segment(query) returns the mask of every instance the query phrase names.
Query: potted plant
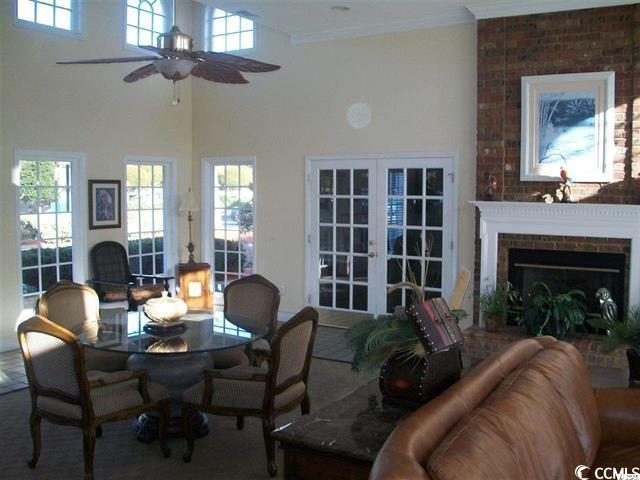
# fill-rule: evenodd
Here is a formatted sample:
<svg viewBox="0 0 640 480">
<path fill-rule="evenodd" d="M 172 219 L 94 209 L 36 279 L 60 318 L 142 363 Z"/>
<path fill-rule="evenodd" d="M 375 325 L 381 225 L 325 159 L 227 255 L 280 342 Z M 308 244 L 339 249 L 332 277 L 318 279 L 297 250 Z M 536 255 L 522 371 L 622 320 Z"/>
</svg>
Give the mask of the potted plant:
<svg viewBox="0 0 640 480">
<path fill-rule="evenodd" d="M 583 291 L 574 289 L 564 293 L 554 294 L 545 282 L 536 282 L 532 286 L 524 302 L 524 312 L 517 320 L 518 324 L 526 329 L 528 333 L 534 336 L 551 335 L 559 339 L 564 339 L 569 331 L 578 325 L 582 325 L 586 317 L 587 308 L 583 300 L 587 297 Z"/>
<path fill-rule="evenodd" d="M 485 330 L 489 332 L 498 332 L 505 324 L 507 315 L 509 312 L 509 302 L 514 299 L 514 293 L 509 284 L 507 287 L 501 286 L 487 288 L 484 293 L 480 294 L 479 303 L 480 309 L 484 320 Z"/>
<path fill-rule="evenodd" d="M 630 385 L 640 385 L 640 307 L 635 307 L 629 309 L 626 313 L 622 322 L 612 319 L 596 318 L 588 320 L 588 323 L 595 328 L 603 329 L 607 330 L 607 336 L 601 348 L 604 353 L 610 352 L 621 346 L 627 346 L 626 353 L 629 365 L 629 379 Z"/>
</svg>

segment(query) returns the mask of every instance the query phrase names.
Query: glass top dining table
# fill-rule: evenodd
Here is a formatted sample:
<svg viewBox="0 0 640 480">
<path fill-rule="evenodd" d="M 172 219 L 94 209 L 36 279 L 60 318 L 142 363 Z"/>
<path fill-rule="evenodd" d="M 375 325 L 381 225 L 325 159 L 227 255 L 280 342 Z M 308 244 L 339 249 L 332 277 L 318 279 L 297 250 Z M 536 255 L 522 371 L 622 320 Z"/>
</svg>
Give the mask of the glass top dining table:
<svg viewBox="0 0 640 480">
<path fill-rule="evenodd" d="M 151 321 L 142 311 L 131 312 L 124 309 L 101 310 L 100 328 L 97 333 L 89 331 L 79 333 L 77 337 L 84 346 L 100 350 L 150 355 L 178 355 L 188 353 L 200 353 L 227 349 L 251 343 L 267 336 L 268 332 L 267 327 L 248 317 L 239 315 L 225 314 L 221 311 L 191 311 L 179 319 L 184 324 L 184 328 L 178 331 L 158 333 L 146 330 L 145 325 Z"/>
</svg>

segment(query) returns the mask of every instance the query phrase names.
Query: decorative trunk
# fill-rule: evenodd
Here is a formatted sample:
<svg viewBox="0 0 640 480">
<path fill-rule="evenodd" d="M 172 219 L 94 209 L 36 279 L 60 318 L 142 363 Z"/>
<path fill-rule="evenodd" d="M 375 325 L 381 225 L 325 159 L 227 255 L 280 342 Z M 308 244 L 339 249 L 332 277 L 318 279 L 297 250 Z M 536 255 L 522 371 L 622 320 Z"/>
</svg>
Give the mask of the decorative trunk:
<svg viewBox="0 0 640 480">
<path fill-rule="evenodd" d="M 459 379 L 461 375 L 462 364 L 459 346 L 455 345 L 446 350 L 439 351 L 426 356 L 418 360 L 408 359 L 400 354 L 396 354 L 383 364 L 379 380 L 380 388 L 384 400 L 417 408 L 419 406 L 440 394 Z"/>
</svg>

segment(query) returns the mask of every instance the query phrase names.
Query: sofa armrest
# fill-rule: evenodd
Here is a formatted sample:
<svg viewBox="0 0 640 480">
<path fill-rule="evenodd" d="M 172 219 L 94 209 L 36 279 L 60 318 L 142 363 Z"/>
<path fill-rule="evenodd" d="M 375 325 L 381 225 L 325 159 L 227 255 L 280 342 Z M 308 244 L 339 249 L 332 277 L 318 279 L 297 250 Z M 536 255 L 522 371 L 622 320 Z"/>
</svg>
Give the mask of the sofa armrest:
<svg viewBox="0 0 640 480">
<path fill-rule="evenodd" d="M 607 389 L 595 389 L 594 391 L 600 419 L 602 436 L 602 441 L 619 442 L 637 442 L 638 436 L 640 429 L 640 389 L 628 388 L 611 388 Z"/>
<path fill-rule="evenodd" d="M 385 449 L 379 453 L 374 463 L 369 479 L 378 480 L 430 480 L 423 466 L 413 457 L 406 452 L 396 451 L 389 449 Z"/>
</svg>

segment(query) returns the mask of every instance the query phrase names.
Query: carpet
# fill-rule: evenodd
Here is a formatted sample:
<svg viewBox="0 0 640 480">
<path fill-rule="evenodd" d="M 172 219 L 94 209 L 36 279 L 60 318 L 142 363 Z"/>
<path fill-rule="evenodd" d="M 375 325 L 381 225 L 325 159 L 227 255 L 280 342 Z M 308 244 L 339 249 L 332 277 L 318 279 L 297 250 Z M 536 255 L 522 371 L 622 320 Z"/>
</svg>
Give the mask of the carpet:
<svg viewBox="0 0 640 480">
<path fill-rule="evenodd" d="M 173 455 L 167 459 L 162 458 L 157 441 L 148 445 L 140 443 L 135 439 L 130 420 L 105 425 L 103 436 L 96 441 L 95 468 L 96 479 L 181 479 L 198 480 L 210 479 L 233 480 L 268 479 L 260 420 L 246 417 L 244 430 L 238 431 L 235 426 L 235 417 L 209 416 L 210 435 L 196 441 L 192 463 L 183 463 L 184 440 L 180 439 L 169 440 Z M 0 479 L 70 480 L 83 478 L 82 436 L 80 429 L 55 425 L 42 421 L 42 453 L 36 470 L 31 470 L 25 465 L 31 454 L 31 439 L 28 426 L 30 403 L 28 389 L 0 396 Z M 323 360 L 313 359 L 310 373 L 310 394 L 312 411 L 344 396 L 367 381 L 362 375 L 352 372 L 348 364 Z M 281 426 L 299 417 L 301 413 L 297 410 L 277 418 L 276 425 Z M 283 471 L 281 450 L 277 449 L 280 479 Z"/>
</svg>

